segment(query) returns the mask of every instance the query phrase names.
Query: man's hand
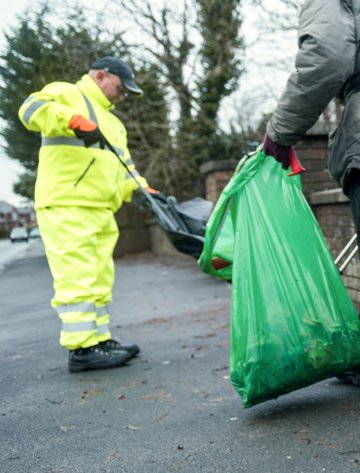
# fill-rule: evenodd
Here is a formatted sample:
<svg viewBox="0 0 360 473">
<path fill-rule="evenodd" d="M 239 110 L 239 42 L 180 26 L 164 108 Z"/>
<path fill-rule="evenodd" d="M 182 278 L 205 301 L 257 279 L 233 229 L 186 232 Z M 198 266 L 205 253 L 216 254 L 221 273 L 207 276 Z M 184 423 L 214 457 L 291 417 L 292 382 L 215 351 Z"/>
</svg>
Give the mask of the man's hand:
<svg viewBox="0 0 360 473">
<path fill-rule="evenodd" d="M 86 118 L 81 115 L 74 115 L 69 123 L 69 128 L 73 130 L 77 138 L 78 138 L 84 141 L 85 147 L 89 147 L 93 144 L 100 142 L 100 148 L 103 149 L 105 144 L 103 135 L 95 122 Z"/>
<path fill-rule="evenodd" d="M 290 165 L 290 160 L 292 147 L 284 146 L 279 144 L 272 141 L 270 137 L 266 134 L 263 142 L 264 150 L 266 154 L 274 157 L 277 161 L 281 163 L 283 169 L 288 169 Z"/>
<path fill-rule="evenodd" d="M 144 191 L 151 195 L 152 198 L 162 201 L 162 200 L 166 199 L 160 191 L 154 189 L 149 186 L 141 189 L 144 189 L 142 190 L 139 188 L 135 189 L 132 193 L 131 203 L 135 205 L 136 207 L 141 208 L 147 208 L 149 204 L 147 199 L 143 192 Z"/>
<path fill-rule="evenodd" d="M 160 191 L 157 190 L 152 188 L 152 187 L 149 186 L 144 189 L 150 194 L 160 194 Z"/>
</svg>

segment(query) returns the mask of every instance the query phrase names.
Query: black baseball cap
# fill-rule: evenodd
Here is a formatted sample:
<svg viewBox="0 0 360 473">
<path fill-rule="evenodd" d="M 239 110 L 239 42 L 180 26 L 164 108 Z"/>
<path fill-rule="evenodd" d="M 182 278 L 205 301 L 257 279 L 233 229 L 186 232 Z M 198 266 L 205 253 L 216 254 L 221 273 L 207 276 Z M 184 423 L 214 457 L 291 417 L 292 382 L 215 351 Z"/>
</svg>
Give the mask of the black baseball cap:
<svg viewBox="0 0 360 473">
<path fill-rule="evenodd" d="M 125 87 L 130 91 L 137 94 L 143 94 L 143 90 L 136 84 L 135 80 L 135 76 L 133 71 L 129 65 L 120 59 L 116 57 L 109 56 L 105 56 L 97 60 L 91 65 L 91 69 L 96 70 L 104 70 L 107 72 L 117 75 L 123 82 Z"/>
</svg>

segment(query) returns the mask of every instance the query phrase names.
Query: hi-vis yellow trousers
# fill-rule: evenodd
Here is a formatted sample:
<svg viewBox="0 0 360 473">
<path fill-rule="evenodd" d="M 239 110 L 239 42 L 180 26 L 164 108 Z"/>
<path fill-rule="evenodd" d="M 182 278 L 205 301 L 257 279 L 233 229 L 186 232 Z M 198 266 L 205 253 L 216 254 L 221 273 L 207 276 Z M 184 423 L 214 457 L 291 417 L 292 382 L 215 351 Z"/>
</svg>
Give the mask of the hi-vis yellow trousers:
<svg viewBox="0 0 360 473">
<path fill-rule="evenodd" d="M 111 338 L 110 324 L 109 304 L 112 298 L 112 288 L 114 280 L 114 271 L 113 252 L 119 233 L 117 225 L 112 211 L 104 208 L 80 207 L 64 207 L 41 208 L 37 210 L 37 218 L 48 261 L 53 278 L 55 294 L 52 300 L 51 304 L 56 310 L 62 322 L 60 338 L 60 344 L 70 350 L 88 347 Z"/>
</svg>

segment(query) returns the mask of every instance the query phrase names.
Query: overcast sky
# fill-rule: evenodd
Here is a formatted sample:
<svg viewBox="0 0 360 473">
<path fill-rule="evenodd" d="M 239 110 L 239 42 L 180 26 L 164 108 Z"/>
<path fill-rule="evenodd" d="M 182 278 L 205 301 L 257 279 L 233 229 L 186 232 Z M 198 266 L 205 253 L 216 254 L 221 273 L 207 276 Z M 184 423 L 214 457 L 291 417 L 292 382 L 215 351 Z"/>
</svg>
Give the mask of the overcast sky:
<svg viewBox="0 0 360 473">
<path fill-rule="evenodd" d="M 273 46 L 271 50 L 266 50 L 266 46 L 259 44 L 255 50 L 248 47 L 260 33 L 259 19 L 253 13 L 254 9 L 245 8 L 244 12 L 246 19 L 242 29 L 246 33 L 247 53 L 247 73 L 243 76 L 239 93 L 225 99 L 225 103 L 220 118 L 222 122 L 240 123 L 242 119 L 249 120 L 249 115 L 254 115 L 264 112 L 271 112 L 274 105 L 285 84 L 288 73 L 292 68 L 289 62 L 289 70 L 280 70 L 276 78 L 273 72 L 269 75 L 263 66 L 269 58 L 269 54 L 277 53 L 278 48 Z M 22 173 L 22 167 L 16 161 L 9 159 L 0 146 L 0 199 L 18 207 L 23 203 L 21 198 L 13 193 L 12 188 L 17 179 L 18 175 Z M 26 8 L 34 5 L 34 1 L 24 0 L 11 0 L 2 4 L 0 19 L 0 48 L 4 48 L 4 31 L 17 23 L 16 15 L 24 12 Z M 292 39 L 286 39 L 284 43 L 290 58 L 296 50 L 295 34 Z M 93 8 L 99 7 L 96 0 L 87 0 L 85 4 Z M 266 0 L 270 4 L 276 4 L 278 0 Z M 269 98 L 264 101 L 264 94 Z M 244 1 L 245 7 L 248 2 Z M 253 90 L 257 90 L 257 95 Z"/>
<path fill-rule="evenodd" d="M 21 173 L 22 167 L 17 162 L 6 157 L 4 152 L 0 147 L 0 199 L 14 205 L 21 205 L 21 199 L 12 192 L 12 186 L 17 179 L 17 175 Z M 3 48 L 4 44 L 4 29 L 16 22 L 16 14 L 20 13 L 25 10 L 29 3 L 29 0 L 12 0 L 7 2 L 2 3 L 0 19 L 0 47 Z"/>
</svg>

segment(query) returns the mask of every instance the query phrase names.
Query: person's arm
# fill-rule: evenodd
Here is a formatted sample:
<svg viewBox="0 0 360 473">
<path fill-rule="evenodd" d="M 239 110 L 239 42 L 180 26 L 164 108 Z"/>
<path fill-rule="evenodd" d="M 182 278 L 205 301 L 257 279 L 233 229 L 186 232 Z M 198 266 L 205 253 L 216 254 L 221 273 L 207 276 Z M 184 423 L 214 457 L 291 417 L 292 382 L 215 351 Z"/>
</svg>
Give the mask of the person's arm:
<svg viewBox="0 0 360 473">
<path fill-rule="evenodd" d="M 30 131 L 41 132 L 47 136 L 73 135 L 69 128 L 70 121 L 76 112 L 71 106 L 59 103 L 55 100 L 60 92 L 60 87 L 58 83 L 53 83 L 44 87 L 41 91 L 32 93 L 23 103 L 19 110 L 19 117 L 24 126 Z M 61 84 L 62 94 L 64 91 L 64 85 Z"/>
<path fill-rule="evenodd" d="M 350 6 L 346 6 L 347 2 L 343 2 L 339 0 L 307 0 L 301 11 L 298 37 L 299 41 L 299 50 L 296 56 L 295 65 L 296 71 L 289 77 L 286 88 L 270 121 L 267 128 L 267 133 L 273 142 L 286 146 L 290 146 L 294 144 L 313 126 L 328 103 L 340 90 L 345 81 L 354 73 L 356 47 L 354 19 Z"/>
</svg>

